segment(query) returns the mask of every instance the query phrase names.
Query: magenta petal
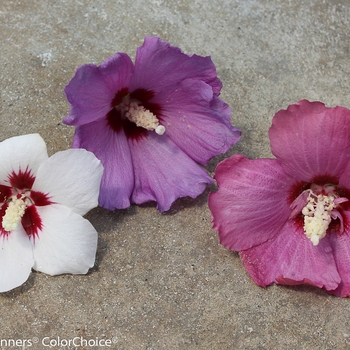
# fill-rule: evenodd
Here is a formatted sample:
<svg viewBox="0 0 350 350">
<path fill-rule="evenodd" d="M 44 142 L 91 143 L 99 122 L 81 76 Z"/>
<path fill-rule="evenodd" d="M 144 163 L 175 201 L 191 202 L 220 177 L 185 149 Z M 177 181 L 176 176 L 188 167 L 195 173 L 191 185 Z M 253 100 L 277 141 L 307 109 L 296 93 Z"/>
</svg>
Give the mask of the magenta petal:
<svg viewBox="0 0 350 350">
<path fill-rule="evenodd" d="M 161 92 L 155 97 L 154 102 L 162 104 L 162 123 L 166 129 L 166 133 L 186 154 L 199 163 L 206 164 L 212 157 L 225 152 L 240 139 L 241 132 L 230 124 L 230 119 L 231 111 L 229 106 L 213 94 L 212 88 L 207 84 L 202 81 L 188 79 L 180 83 L 177 89 L 171 92 Z"/>
<path fill-rule="evenodd" d="M 349 230 L 345 230 L 342 234 L 333 234 L 329 235 L 331 244 L 333 251 L 334 258 L 336 262 L 337 268 L 341 278 L 341 282 L 338 287 L 330 293 L 342 297 L 349 297 L 350 295 L 350 239 L 350 235 Z M 342 212 L 347 222 L 350 222 L 350 212 Z"/>
<path fill-rule="evenodd" d="M 304 233 L 302 229 L 297 227 L 291 219 L 275 238 L 260 245 L 244 251 L 239 252 L 244 265 L 250 275 L 256 283 L 262 286 L 266 286 L 273 283 L 289 285 L 306 284 L 313 285 L 321 288 L 324 287 L 327 291 L 336 289 L 341 281 L 334 259 L 329 241 L 327 237 L 323 238 L 317 246 L 314 246 Z"/>
<path fill-rule="evenodd" d="M 317 175 L 319 176 L 324 175 L 340 177 L 349 162 L 350 146 L 350 110 L 343 107 L 326 108 L 324 104 L 320 102 L 311 102 L 304 100 L 289 106 L 287 110 L 282 110 L 277 113 L 273 119 L 272 125 L 269 131 L 272 152 L 282 163 L 287 173 L 296 178 L 302 181 L 308 181 Z"/>
<path fill-rule="evenodd" d="M 132 196 L 132 201 L 137 204 L 152 201 L 158 202 L 158 211 L 166 211 L 177 198 L 187 196 L 195 198 L 205 190 L 206 185 L 213 182 L 212 178 L 196 163 L 184 153 L 165 135 L 159 136 L 153 132 L 149 132 L 147 137 L 136 140 L 128 139 L 132 153 L 135 177 L 135 187 Z"/>
<path fill-rule="evenodd" d="M 202 80 L 211 86 L 215 94 L 219 95 L 222 85 L 221 81 L 217 77 L 215 66 L 209 57 L 202 57 L 195 55 L 187 55 L 181 52 L 179 48 L 172 46 L 167 42 L 155 37 L 145 37 L 143 45 L 137 49 L 135 61 L 135 72 L 130 86 L 130 90 L 134 90 L 140 87 L 150 90 L 157 93 L 170 88 L 172 91 L 180 81 L 188 78 L 192 78 Z"/>
<path fill-rule="evenodd" d="M 76 126 L 86 124 L 105 117 L 112 107 L 112 101 L 116 93 L 121 89 L 127 86 L 133 71 L 133 64 L 130 58 L 125 53 L 117 53 L 116 55 L 108 59 L 100 66 L 96 66 L 92 64 L 84 65 L 78 68 L 75 75 L 66 87 L 65 91 L 67 98 L 71 105 L 70 115 L 64 118 L 64 123 L 70 125 Z"/>
<path fill-rule="evenodd" d="M 290 217 L 292 219 L 297 217 L 302 211 L 305 206 L 306 206 L 308 197 L 310 192 L 304 191 L 291 203 L 290 207 L 292 210 Z"/>
<path fill-rule="evenodd" d="M 288 192 L 292 185 L 292 180 L 286 176 L 279 162 L 273 159 L 250 160 L 240 155 L 235 155 L 219 163 L 215 171 L 215 175 L 219 188 L 217 192 L 209 193 L 209 207 L 212 213 L 213 228 L 218 231 L 221 243 L 228 248 L 235 251 L 247 249 L 277 236 L 291 214 L 290 204 L 288 198 Z"/>
<path fill-rule="evenodd" d="M 83 148 L 94 153 L 96 157 L 100 160 L 104 167 L 104 172 L 102 178 L 99 197 L 99 205 L 105 208 L 112 210 L 116 208 L 121 209 L 130 206 L 130 198 L 134 184 L 134 180 L 133 169 L 130 150 L 126 137 L 123 131 L 116 132 L 109 127 L 107 119 L 98 121 L 77 127 L 73 142 L 73 148 Z"/>
<path fill-rule="evenodd" d="M 340 175 L 339 183 L 338 183 L 340 187 L 350 189 L 350 158 L 349 161 L 346 166 L 341 176 Z"/>
</svg>

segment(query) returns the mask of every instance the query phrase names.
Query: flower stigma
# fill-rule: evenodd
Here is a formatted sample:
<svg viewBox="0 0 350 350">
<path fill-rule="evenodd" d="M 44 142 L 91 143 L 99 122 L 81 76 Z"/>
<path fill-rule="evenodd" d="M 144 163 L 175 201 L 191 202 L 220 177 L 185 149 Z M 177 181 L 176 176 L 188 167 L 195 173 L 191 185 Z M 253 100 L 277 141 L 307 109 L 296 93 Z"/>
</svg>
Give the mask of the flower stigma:
<svg viewBox="0 0 350 350">
<path fill-rule="evenodd" d="M 304 228 L 305 234 L 311 241 L 314 246 L 318 245 L 320 240 L 325 236 L 328 228 L 333 216 L 332 212 L 336 206 L 335 199 L 337 198 L 333 195 L 326 195 L 320 194 L 316 195 L 311 189 L 306 191 L 310 192 L 309 193 L 307 199 L 307 204 L 303 207 L 302 212 L 304 216 Z"/>
<path fill-rule="evenodd" d="M 125 115 L 129 120 L 135 123 L 138 127 L 142 127 L 148 130 L 153 130 L 159 135 L 163 135 L 165 131 L 165 127 L 159 124 L 159 121 L 155 115 L 150 111 L 146 109 L 141 105 L 139 105 L 135 102 L 131 102 L 129 105 L 124 107 Z"/>
<path fill-rule="evenodd" d="M 23 195 L 15 195 L 9 198 L 8 206 L 3 217 L 2 222 L 2 226 L 5 231 L 11 231 L 16 229 L 24 214 L 27 207 L 27 206 L 25 199 L 29 198 L 22 194 Z"/>
</svg>

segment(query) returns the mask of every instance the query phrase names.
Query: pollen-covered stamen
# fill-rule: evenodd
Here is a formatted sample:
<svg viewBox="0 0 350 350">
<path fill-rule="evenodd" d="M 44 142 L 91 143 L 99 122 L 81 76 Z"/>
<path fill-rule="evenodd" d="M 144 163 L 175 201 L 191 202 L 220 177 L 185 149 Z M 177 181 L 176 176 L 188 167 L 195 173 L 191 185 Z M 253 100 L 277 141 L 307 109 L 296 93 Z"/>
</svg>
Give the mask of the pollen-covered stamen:
<svg viewBox="0 0 350 350">
<path fill-rule="evenodd" d="M 335 201 L 336 197 L 332 195 L 325 195 L 321 194 L 317 195 L 311 190 L 308 190 L 309 194 L 307 199 L 307 203 L 302 210 L 302 214 L 304 215 L 304 230 L 306 235 L 316 247 L 321 239 L 325 236 L 328 228 L 333 216 L 332 212 L 336 206 Z"/>
<path fill-rule="evenodd" d="M 148 130 L 153 130 L 159 135 L 163 135 L 165 131 L 165 127 L 159 124 L 159 121 L 155 115 L 150 111 L 146 109 L 141 105 L 140 105 L 135 102 L 131 102 L 130 104 L 124 107 L 125 116 L 131 121 L 135 123 L 138 126 Z"/>
<path fill-rule="evenodd" d="M 5 231 L 11 231 L 16 229 L 22 218 L 24 214 L 27 207 L 27 197 L 24 195 L 15 195 L 10 198 L 8 202 L 8 206 L 2 219 L 2 226 Z"/>
</svg>

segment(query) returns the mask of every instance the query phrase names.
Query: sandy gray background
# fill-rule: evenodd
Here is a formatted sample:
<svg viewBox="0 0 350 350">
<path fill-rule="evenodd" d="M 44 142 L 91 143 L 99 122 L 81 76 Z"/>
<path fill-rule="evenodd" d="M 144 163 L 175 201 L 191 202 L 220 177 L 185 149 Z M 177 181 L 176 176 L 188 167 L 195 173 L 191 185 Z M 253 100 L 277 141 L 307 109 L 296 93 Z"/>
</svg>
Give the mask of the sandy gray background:
<svg viewBox="0 0 350 350">
<path fill-rule="evenodd" d="M 270 0 L 174 0 L 24 1 L 0 0 L 0 119 L 0 140 L 20 134 L 39 132 L 47 143 L 50 154 L 70 147 L 73 129 L 62 124 L 61 120 L 68 112 L 69 106 L 62 91 L 79 65 L 86 63 L 98 64 L 118 51 L 126 52 L 134 59 L 136 47 L 142 44 L 144 35 L 156 35 L 187 52 L 211 56 L 224 85 L 221 96 L 232 108 L 232 123 L 243 131 L 242 140 L 225 155 L 212 160 L 207 169 L 212 173 L 219 160 L 233 153 L 240 153 L 253 158 L 271 156 L 267 132 L 274 113 L 303 98 L 323 101 L 329 106 L 341 105 L 350 107 L 349 46 L 350 5 L 348 0 Z M 114 339 L 114 349 L 350 349 L 350 300 L 333 297 L 316 288 L 272 286 L 266 289 L 256 286 L 245 271 L 237 255 L 219 245 L 217 233 L 212 230 L 207 202 L 208 190 L 196 200 L 182 199 L 177 201 L 169 213 L 159 214 L 152 204 L 111 212 L 97 207 L 87 215 L 100 234 L 96 266 L 87 276 L 66 275 L 53 277 L 34 272 L 23 286 L 0 296 L 0 339 L 32 339 L 37 336 L 40 342 L 31 349 L 45 349 L 41 342 L 44 337 L 70 339 L 76 337 Z"/>
</svg>

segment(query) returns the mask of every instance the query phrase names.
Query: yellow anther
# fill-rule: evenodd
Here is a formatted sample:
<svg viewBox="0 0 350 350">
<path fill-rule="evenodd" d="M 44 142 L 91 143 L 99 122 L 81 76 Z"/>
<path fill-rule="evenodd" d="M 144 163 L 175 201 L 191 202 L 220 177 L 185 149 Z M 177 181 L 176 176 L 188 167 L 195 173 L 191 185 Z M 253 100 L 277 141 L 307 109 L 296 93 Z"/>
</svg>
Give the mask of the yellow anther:
<svg viewBox="0 0 350 350">
<path fill-rule="evenodd" d="M 19 199 L 17 196 L 12 196 L 10 199 L 9 203 L 2 220 L 2 227 L 7 231 L 11 231 L 16 229 L 24 214 L 25 210 L 27 206 L 23 198 L 26 197 L 22 195 Z"/>
<path fill-rule="evenodd" d="M 334 201 L 335 197 L 331 195 L 327 196 L 321 194 L 317 195 L 311 190 L 309 190 L 309 195 L 307 199 L 308 201 L 306 205 L 302 210 L 302 214 L 304 215 L 304 230 L 306 235 L 316 247 L 321 239 L 325 236 L 330 223 L 332 219 L 331 214 L 332 210 L 336 207 Z"/>
<path fill-rule="evenodd" d="M 150 111 L 146 109 L 141 105 L 139 105 L 135 102 L 131 102 L 129 106 L 126 109 L 125 115 L 129 120 L 133 122 L 138 126 L 148 130 L 154 130 L 157 134 L 161 135 L 165 133 L 165 128 L 163 125 L 159 125 L 159 121 L 155 115 Z"/>
</svg>

